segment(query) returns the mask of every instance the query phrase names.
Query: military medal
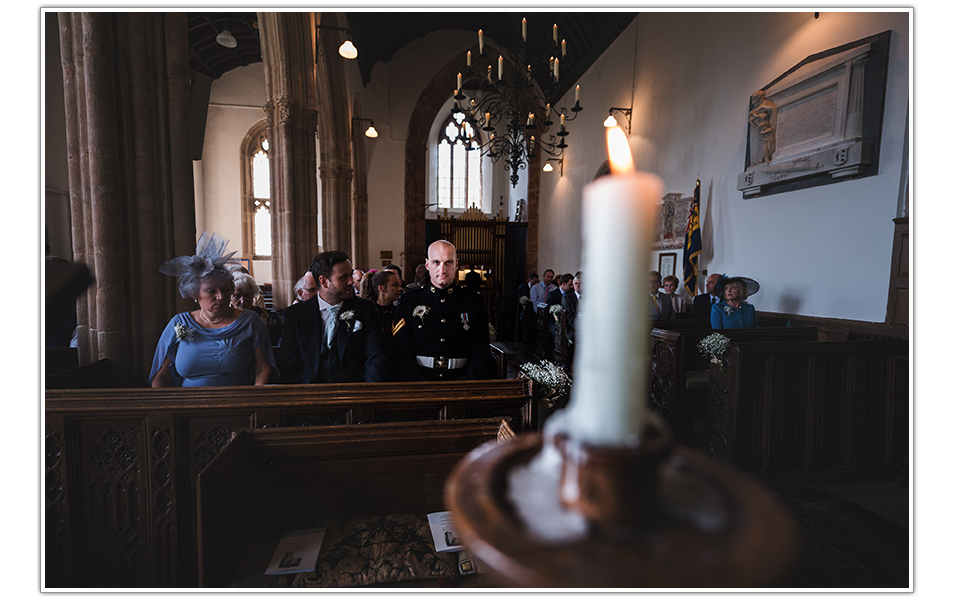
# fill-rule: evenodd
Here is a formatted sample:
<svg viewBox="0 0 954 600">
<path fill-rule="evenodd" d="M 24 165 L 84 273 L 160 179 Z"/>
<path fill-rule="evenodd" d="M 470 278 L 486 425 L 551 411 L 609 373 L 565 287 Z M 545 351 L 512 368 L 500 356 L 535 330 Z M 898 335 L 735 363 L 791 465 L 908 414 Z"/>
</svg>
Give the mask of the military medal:
<svg viewBox="0 0 954 600">
<path fill-rule="evenodd" d="M 463 328 L 465 331 L 470 329 L 469 320 L 467 313 L 462 313 L 461 315 L 461 319 L 463 324 Z"/>
</svg>

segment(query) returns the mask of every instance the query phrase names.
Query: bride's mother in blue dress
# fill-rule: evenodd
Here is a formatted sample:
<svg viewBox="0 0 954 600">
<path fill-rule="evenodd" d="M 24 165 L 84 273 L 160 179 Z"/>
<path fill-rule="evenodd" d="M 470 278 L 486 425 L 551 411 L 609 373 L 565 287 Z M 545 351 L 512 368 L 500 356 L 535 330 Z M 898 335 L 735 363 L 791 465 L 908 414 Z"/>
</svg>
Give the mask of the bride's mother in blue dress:
<svg viewBox="0 0 954 600">
<path fill-rule="evenodd" d="M 234 287 L 233 274 L 225 268 L 225 263 L 234 253 L 225 254 L 227 239 L 204 231 L 198 242 L 195 255 L 178 257 L 165 262 L 159 269 L 163 273 L 179 277 L 178 287 L 182 298 L 193 298 L 198 304 L 197 310 L 176 314 L 165 328 L 158 343 L 149 378 L 152 387 L 193 386 L 263 385 L 278 379 L 278 371 L 267 329 L 256 312 L 230 307 L 230 300 Z"/>
<path fill-rule="evenodd" d="M 754 306 L 744 300 L 758 291 L 759 285 L 755 280 L 745 277 L 726 277 L 722 275 L 716 286 L 715 291 L 723 299 L 711 307 L 710 320 L 713 329 L 758 328 L 758 323 Z"/>
</svg>

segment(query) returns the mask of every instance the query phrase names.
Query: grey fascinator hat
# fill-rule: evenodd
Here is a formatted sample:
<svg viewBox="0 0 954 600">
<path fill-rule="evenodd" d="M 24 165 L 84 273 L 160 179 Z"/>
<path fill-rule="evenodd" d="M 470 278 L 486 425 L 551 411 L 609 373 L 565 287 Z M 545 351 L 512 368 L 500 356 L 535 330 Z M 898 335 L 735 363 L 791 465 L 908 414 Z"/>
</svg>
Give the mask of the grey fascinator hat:
<svg viewBox="0 0 954 600">
<path fill-rule="evenodd" d="M 160 266 L 159 271 L 164 274 L 179 277 L 178 286 L 180 294 L 183 298 L 193 297 L 198 282 L 214 270 L 221 270 L 228 276 L 225 264 L 237 251 L 226 253 L 229 240 L 218 234 L 204 231 L 197 242 L 195 255 L 189 256 L 180 256 L 166 261 Z"/>
</svg>

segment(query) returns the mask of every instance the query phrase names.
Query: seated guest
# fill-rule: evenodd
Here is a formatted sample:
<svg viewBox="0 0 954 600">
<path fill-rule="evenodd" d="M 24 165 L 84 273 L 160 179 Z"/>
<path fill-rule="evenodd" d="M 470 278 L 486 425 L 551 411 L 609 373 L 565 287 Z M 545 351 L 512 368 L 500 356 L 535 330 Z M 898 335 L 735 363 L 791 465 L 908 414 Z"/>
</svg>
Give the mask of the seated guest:
<svg viewBox="0 0 954 600">
<path fill-rule="evenodd" d="M 562 296 L 562 306 L 565 314 L 566 324 L 566 336 L 569 344 L 568 353 L 566 360 L 566 369 L 568 372 L 573 370 L 577 333 L 579 326 L 579 319 L 583 316 L 579 311 L 579 305 L 582 294 L 582 272 L 577 272 L 572 280 L 572 289 Z"/>
<path fill-rule="evenodd" d="M 278 346 L 281 336 L 282 327 L 281 319 L 274 313 L 254 304 L 261 295 L 260 288 L 249 274 L 239 271 L 233 271 L 234 289 L 230 298 L 231 306 L 235 308 L 253 311 L 260 317 L 268 332 L 273 346 Z"/>
<path fill-rule="evenodd" d="M 709 319 L 712 307 L 720 301 L 720 297 L 715 292 L 715 288 L 721 276 L 716 273 L 708 276 L 705 283 L 706 290 L 706 294 L 698 294 L 693 297 L 691 318 L 695 319 Z"/>
<path fill-rule="evenodd" d="M 389 270 L 395 272 L 398 278 L 399 286 L 402 290 L 406 289 L 406 284 L 403 278 L 403 272 L 401 268 L 396 264 L 392 263 L 385 266 L 383 270 Z"/>
<path fill-rule="evenodd" d="M 457 268 L 456 248 L 449 242 L 439 240 L 429 245 L 427 264 L 430 280 L 429 287 L 406 291 L 398 303 L 393 330 L 396 346 L 400 355 L 402 376 L 408 380 L 436 380 L 485 379 L 492 376 L 493 365 L 490 348 L 489 326 L 485 303 L 478 294 L 454 284 Z"/>
<path fill-rule="evenodd" d="M 165 328 L 159 340 L 149 376 L 152 387 L 182 387 L 266 384 L 279 375 L 267 329 L 257 314 L 230 306 L 229 300 L 234 289 L 233 275 L 225 267 L 226 262 L 234 253 L 225 254 L 228 239 L 204 231 L 198 242 L 195 256 L 183 256 L 164 262 L 160 267 L 160 272 L 178 277 L 178 289 L 183 298 L 193 298 L 199 306 L 196 310 L 176 314 Z"/>
<path fill-rule="evenodd" d="M 312 274 L 318 284 L 318 294 L 310 300 L 293 305 L 286 309 L 279 357 L 282 368 L 282 383 L 295 383 L 377 382 L 385 380 L 386 372 L 386 360 L 380 321 L 373 303 L 354 296 L 351 264 L 347 254 L 340 251 L 327 251 L 316 255 L 311 268 Z"/>
<path fill-rule="evenodd" d="M 419 264 L 415 270 L 415 277 L 413 282 L 407 286 L 407 289 L 418 289 L 429 286 L 429 275 L 426 266 L 423 264 Z"/>
<path fill-rule="evenodd" d="M 364 272 L 359 269 L 354 269 L 352 273 L 352 283 L 355 296 L 360 294 L 360 285 L 361 281 L 364 276 Z"/>
<path fill-rule="evenodd" d="M 386 338 L 391 338 L 391 330 L 397 302 L 401 296 L 400 279 L 394 271 L 388 270 L 375 272 L 370 281 L 370 298 L 377 308 L 383 331 L 387 332 Z"/>
<path fill-rule="evenodd" d="M 713 329 L 758 328 L 757 318 L 754 306 L 745 301 L 749 295 L 756 293 L 760 286 L 755 280 L 745 277 L 727 277 L 723 275 L 717 283 L 716 290 L 723 299 L 711 308 L 710 319 Z"/>
<path fill-rule="evenodd" d="M 364 274 L 358 287 L 358 291 L 357 296 L 361 298 L 369 300 L 373 302 L 375 297 L 372 281 L 377 272 L 370 272 L 370 271 Z"/>
<path fill-rule="evenodd" d="M 517 298 L 524 297 L 530 298 L 530 292 L 531 288 L 540 282 L 539 275 L 535 272 L 531 272 L 528 277 L 528 281 L 526 283 L 522 283 L 518 288 L 517 293 Z"/>
<path fill-rule="evenodd" d="M 310 271 L 306 271 L 304 275 L 299 279 L 294 288 L 295 299 L 293 304 L 311 299 L 313 297 L 317 294 L 317 285 Z"/>
<path fill-rule="evenodd" d="M 689 310 L 689 306 L 685 298 L 677 294 L 679 279 L 673 275 L 664 277 L 663 282 L 663 287 L 672 304 L 674 313 L 684 313 Z"/>
<path fill-rule="evenodd" d="M 554 274 L 554 270 L 548 269 L 544 273 L 543 280 L 532 286 L 530 290 L 530 298 L 534 312 L 538 312 L 539 307 L 546 305 L 548 294 L 555 290 L 557 286 L 553 284 Z"/>
<path fill-rule="evenodd" d="M 673 319 L 675 316 L 669 296 L 664 293 L 660 294 L 659 289 L 662 277 L 658 271 L 650 271 L 649 276 L 649 293 L 651 297 L 650 314 L 650 319 Z"/>
<path fill-rule="evenodd" d="M 551 306 L 554 305 L 562 305 L 563 297 L 573 289 L 573 274 L 560 274 L 556 279 L 559 283 L 558 287 L 547 295 L 547 304 Z"/>
</svg>

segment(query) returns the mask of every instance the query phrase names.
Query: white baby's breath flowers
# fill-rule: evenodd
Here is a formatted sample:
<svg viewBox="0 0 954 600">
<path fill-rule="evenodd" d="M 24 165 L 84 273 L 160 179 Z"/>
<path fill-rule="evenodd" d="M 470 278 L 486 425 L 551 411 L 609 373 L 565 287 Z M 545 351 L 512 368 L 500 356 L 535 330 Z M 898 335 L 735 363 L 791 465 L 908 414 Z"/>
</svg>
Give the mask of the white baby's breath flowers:
<svg viewBox="0 0 954 600">
<path fill-rule="evenodd" d="M 423 321 L 425 316 L 430 312 L 430 307 L 423 305 L 419 305 L 412 311 L 412 316 L 419 318 Z"/>
<path fill-rule="evenodd" d="M 727 337 L 719 333 L 713 333 L 702 339 L 697 345 L 698 350 L 705 356 L 706 356 L 713 362 L 721 362 L 722 355 L 728 350 L 731 340 Z"/>
<path fill-rule="evenodd" d="M 341 321 L 350 321 L 354 318 L 355 314 L 353 310 L 348 310 L 340 313 L 339 318 Z"/>
<path fill-rule="evenodd" d="M 543 391 L 543 397 L 546 398 L 565 394 L 569 391 L 572 381 L 560 367 L 546 360 L 543 360 L 538 363 L 525 363 L 519 367 L 525 375 L 534 382 L 534 384 L 541 387 Z"/>
</svg>

